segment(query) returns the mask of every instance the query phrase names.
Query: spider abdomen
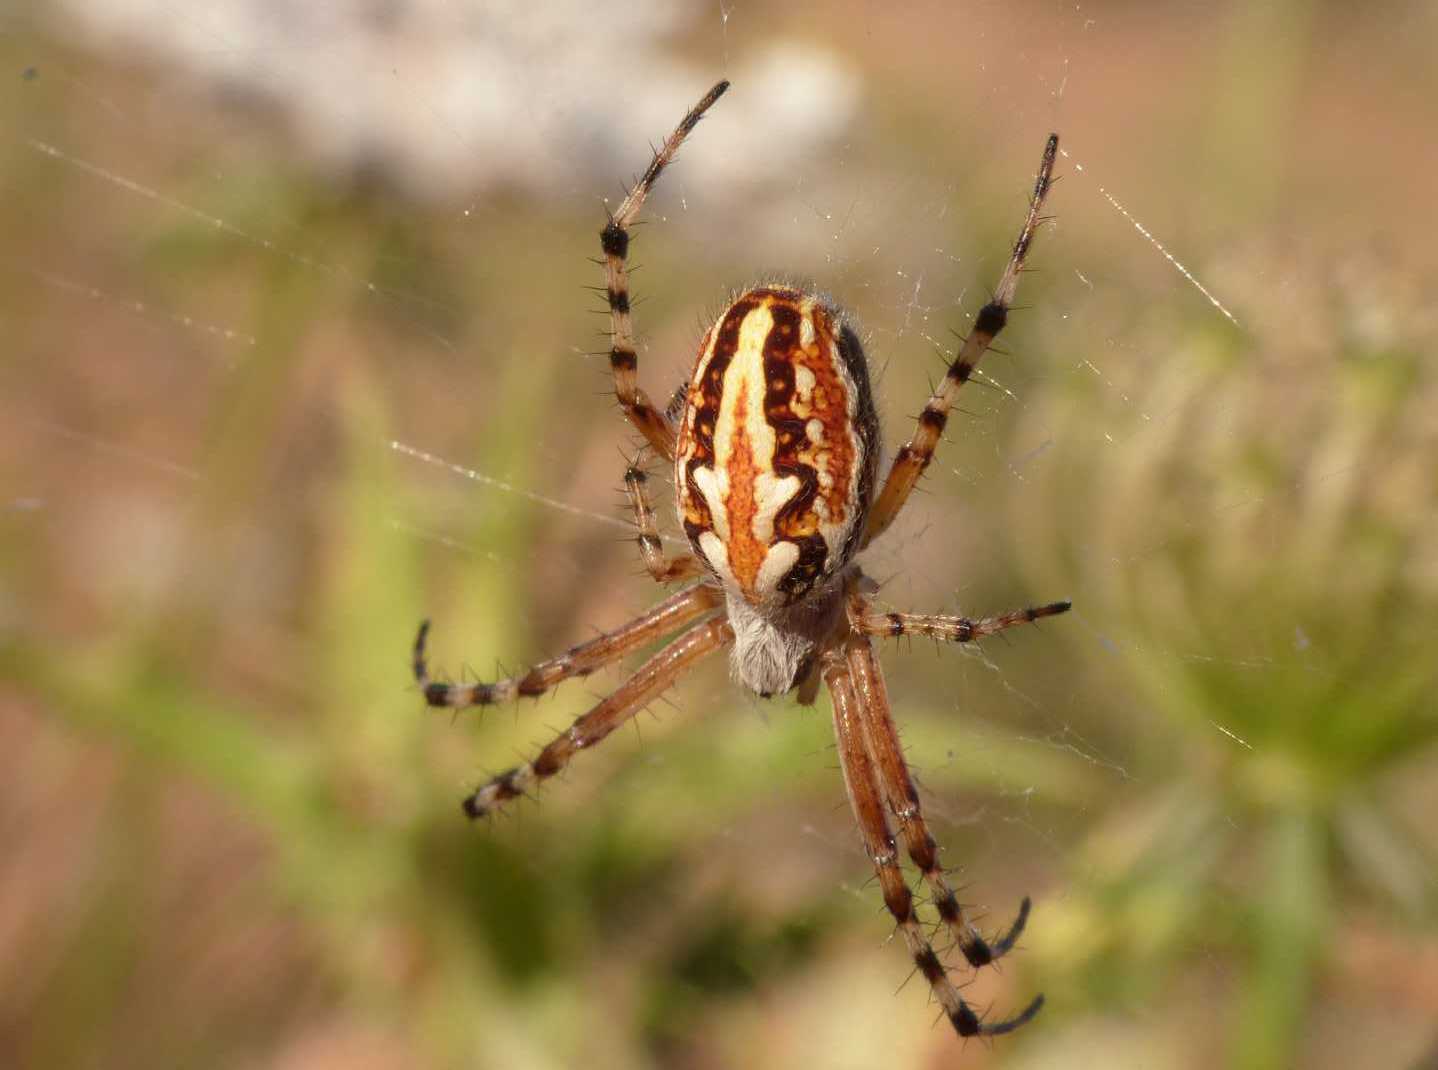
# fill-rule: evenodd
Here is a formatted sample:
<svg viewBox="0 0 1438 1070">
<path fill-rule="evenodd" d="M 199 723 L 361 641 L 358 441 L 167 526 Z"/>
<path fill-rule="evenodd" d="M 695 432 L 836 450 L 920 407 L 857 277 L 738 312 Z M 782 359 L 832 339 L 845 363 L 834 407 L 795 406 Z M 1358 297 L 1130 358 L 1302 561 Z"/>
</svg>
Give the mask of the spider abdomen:
<svg viewBox="0 0 1438 1070">
<path fill-rule="evenodd" d="M 864 352 L 857 336 L 836 309 L 815 296 L 789 287 L 767 286 L 750 289 L 733 300 L 704 337 L 681 417 L 676 454 L 678 513 L 694 551 L 730 592 L 754 607 L 775 609 L 795 605 L 848 562 L 859 542 L 873 489 L 878 429 Z"/>
</svg>

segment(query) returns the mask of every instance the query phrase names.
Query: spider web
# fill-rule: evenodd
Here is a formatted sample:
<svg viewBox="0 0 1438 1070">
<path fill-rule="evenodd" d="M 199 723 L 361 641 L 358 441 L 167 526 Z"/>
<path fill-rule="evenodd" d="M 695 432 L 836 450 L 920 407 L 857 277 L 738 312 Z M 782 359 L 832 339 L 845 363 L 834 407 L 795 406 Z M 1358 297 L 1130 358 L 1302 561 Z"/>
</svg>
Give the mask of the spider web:
<svg viewBox="0 0 1438 1070">
<path fill-rule="evenodd" d="M 1111 579 L 1266 504 L 1263 492 L 1195 496 L 1144 540 L 1095 524 L 1067 540 L 1046 533 L 1083 519 L 1088 486 L 1055 485 L 1079 459 L 1106 458 L 1100 479 L 1199 425 L 1225 426 L 1223 353 L 1244 355 L 1270 316 L 1253 296 L 1275 289 L 1273 261 L 1225 231 L 1225 206 L 1198 171 L 1150 157 L 1183 146 L 1144 108 L 1133 112 L 1153 146 L 1128 144 L 1118 123 L 1096 119 L 1121 84 L 1177 108 L 1193 105 L 1159 62 L 1139 55 L 1121 79 L 1105 63 L 1140 33 L 1102 9 L 888 13 L 856 4 L 852 24 L 807 37 L 802 20 L 741 3 L 628 5 L 600 28 L 574 4 L 514 14 L 499 4 L 277 9 L 238 1 L 199 11 L 163 3 L 74 4 L 6 17 L 4 46 L 15 87 L 6 181 L 15 338 L 7 407 L 14 464 L 4 506 L 18 545 L 48 544 L 59 593 L 48 609 L 12 574 L 0 613 L 10 636 L 57 636 L 79 651 L 150 615 L 199 615 L 259 638 L 193 670 L 266 708 L 306 690 L 307 672 L 281 652 L 303 629 L 315 572 L 343 565 L 284 550 L 326 524 L 378 519 L 449 639 L 439 660 L 454 676 L 537 658 L 621 621 L 653 600 L 624 546 L 631 524 L 616 491 L 629 438 L 605 406 L 606 369 L 584 285 L 598 284 L 596 222 L 688 103 L 718 75 L 735 85 L 662 181 L 635 245 L 642 384 L 658 400 L 684 376 L 698 332 L 731 289 L 775 275 L 815 284 L 855 314 L 874 363 L 888 449 L 905 439 L 930 382 L 1000 274 L 1045 133 L 1064 133 L 1059 181 L 1001 350 L 987 357 L 914 504 L 863 562 L 895 609 L 982 614 L 1072 596 L 1074 613 L 970 651 L 905 644 L 884 654 L 895 706 L 939 841 L 963 843 L 964 880 L 1000 919 L 1020 873 L 1040 871 L 1058 886 L 1101 865 L 1072 849 L 1083 816 L 1159 790 L 1162 722 L 1141 717 L 1159 699 L 1125 663 L 1212 664 L 1259 675 L 1280 658 L 1266 637 L 1280 632 L 1321 670 L 1302 619 L 1277 606 L 1251 645 L 1209 646 L 1196 628 L 1139 638 L 1107 588 Z M 687 684 L 640 726 L 640 779 L 675 793 L 663 751 L 688 718 L 807 723 L 799 743 L 841 796 L 823 715 L 740 696 L 715 672 Z M 866 901 L 878 902 L 842 812 L 766 809 L 775 840 L 803 840 Z M 524 747 L 615 682 L 613 673 L 490 737 L 453 733 L 454 748 Z M 214 560 L 253 579 L 194 576 L 193 514 L 233 539 Z M 404 646 L 357 677 L 406 717 Z M 1208 718 L 1217 746 L 1253 751 L 1247 728 L 1216 708 Z M 1179 53 L 1185 20 L 1153 17 L 1159 54 Z M 736 804 L 707 835 L 740 837 L 754 817 Z M 410 614 L 422 599 L 393 592 L 355 605 Z M 239 449 L 248 427 L 285 443 L 283 455 Z M 1279 288 L 1297 291 L 1318 276 L 1282 261 Z M 570 790 L 591 798 L 618 785 L 576 772 Z M 1344 479 L 1338 463 L 1301 478 L 1306 487 Z M 1217 466 L 1228 454 L 1211 436 L 1192 448 Z M 474 770 L 468 753 L 441 772 L 461 784 Z M 1248 151 L 1216 132 L 1208 156 Z M 362 552 L 330 529 L 320 548 Z M 383 230 L 367 241 L 345 212 Z M 378 473 L 357 490 L 355 464 Z M 494 605 L 524 623 L 506 630 Z M 1063 402 L 1084 399 L 1082 423 Z"/>
</svg>

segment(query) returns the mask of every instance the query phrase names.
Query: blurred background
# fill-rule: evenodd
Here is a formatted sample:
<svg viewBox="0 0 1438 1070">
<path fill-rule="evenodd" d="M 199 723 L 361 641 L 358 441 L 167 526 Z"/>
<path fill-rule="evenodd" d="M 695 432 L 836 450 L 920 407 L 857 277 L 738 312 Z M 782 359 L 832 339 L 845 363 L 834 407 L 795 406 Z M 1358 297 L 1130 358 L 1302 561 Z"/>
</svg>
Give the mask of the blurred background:
<svg viewBox="0 0 1438 1070">
<path fill-rule="evenodd" d="M 1438 1065 L 1438 275 L 1431 188 L 1438 165 L 1438 11 L 1431 3 L 626 3 L 382 0 L 321 5 L 70 0 L 1 13 L 0 388 L 0 1060 L 22 1067 L 1418 1067 Z M 619 489 L 631 435 L 611 404 L 594 258 L 604 213 L 690 104 L 720 76 L 735 82 L 661 183 L 634 244 L 643 384 L 658 399 L 686 376 L 703 326 L 733 289 L 775 274 L 811 280 L 852 312 L 870 349 L 891 449 L 1003 267 L 1047 132 L 1061 131 L 1065 155 L 1010 330 L 970 387 L 920 497 L 865 561 L 893 609 L 981 613 L 1071 596 L 1075 612 L 972 650 L 903 643 L 884 651 L 896 711 L 946 860 L 991 930 L 1035 896 L 1023 949 L 965 991 L 998 1016 L 1045 992 L 1044 1014 L 1014 1037 L 959 1044 L 895 942 L 844 802 L 827 711 L 743 695 L 714 663 L 506 818 L 471 827 L 457 802 L 479 778 L 512 764 L 623 679 L 611 670 L 519 707 L 448 716 L 424 709 L 407 667 L 416 622 L 432 616 L 435 665 L 453 679 L 520 667 L 621 622 L 659 597 L 639 567 Z"/>
</svg>

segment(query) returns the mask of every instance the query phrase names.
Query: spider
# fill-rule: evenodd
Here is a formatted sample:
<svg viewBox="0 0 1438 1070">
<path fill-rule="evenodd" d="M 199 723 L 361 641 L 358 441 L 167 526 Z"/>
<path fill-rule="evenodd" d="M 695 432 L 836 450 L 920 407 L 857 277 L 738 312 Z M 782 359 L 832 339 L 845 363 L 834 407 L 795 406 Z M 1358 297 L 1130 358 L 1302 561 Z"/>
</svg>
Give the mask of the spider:
<svg viewBox="0 0 1438 1070">
<path fill-rule="evenodd" d="M 1008 932 L 987 941 L 966 917 L 945 874 L 902 750 L 872 638 L 918 635 L 964 644 L 1070 609 L 1067 600 L 985 618 L 875 612 L 868 601 L 876 586 L 864 576 L 854 557 L 892 525 L 934 454 L 956 395 L 1003 326 L 1048 193 L 1059 138 L 1047 140 L 1025 220 L 1000 282 L 918 417 L 917 427 L 877 485 L 880 430 L 861 341 L 840 310 L 816 295 L 779 284 L 751 287 L 733 300 L 704 335 L 692 376 L 664 412 L 639 387 L 627 268 L 630 232 L 652 187 L 700 119 L 730 85 L 721 80 L 684 116 L 600 233 L 612 338 L 609 357 L 619 405 L 650 450 L 673 463 L 678 512 L 692 552 L 669 558 L 662 548 L 645 470 L 633 462 L 624 475 L 644 567 L 659 584 L 692 581 L 646 613 L 518 676 L 487 683 L 458 684 L 432 681 L 424 655 L 429 622 L 422 622 L 413 649 L 413 672 L 430 707 L 477 707 L 545 693 L 568 678 L 587 675 L 668 634 L 684 630 L 529 762 L 489 778 L 462 801 L 469 818 L 485 817 L 564 769 L 577 752 L 598 744 L 708 655 L 730 646 L 733 675 L 763 698 L 796 690 L 799 703 L 812 705 L 823 682 L 831 697 L 840 766 L 851 806 L 887 906 L 914 962 L 960 1036 L 992 1036 L 1011 1032 L 1034 1018 L 1044 1002 L 1040 994 L 1014 1017 L 987 1023 L 966 1003 L 925 933 L 901 868 L 895 832 L 928 889 L 929 899 L 971 968 L 987 966 L 1014 948 L 1032 906 L 1026 896 Z"/>
</svg>

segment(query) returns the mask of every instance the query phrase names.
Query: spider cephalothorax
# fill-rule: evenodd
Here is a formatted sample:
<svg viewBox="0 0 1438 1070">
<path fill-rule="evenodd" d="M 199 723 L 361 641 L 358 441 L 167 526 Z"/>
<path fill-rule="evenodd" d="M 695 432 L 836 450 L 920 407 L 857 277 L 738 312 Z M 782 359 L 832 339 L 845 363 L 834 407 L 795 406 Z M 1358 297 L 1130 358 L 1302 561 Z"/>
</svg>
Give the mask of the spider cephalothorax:
<svg viewBox="0 0 1438 1070">
<path fill-rule="evenodd" d="M 879 430 L 864 352 L 855 333 L 832 303 L 784 284 L 753 287 L 734 298 L 705 335 L 689 385 L 661 412 L 638 385 L 627 271 L 629 232 L 656 180 L 700 118 L 729 86 L 721 81 L 684 117 L 601 232 L 611 324 L 610 362 L 620 407 L 652 451 L 674 465 L 677 510 L 693 553 L 669 558 L 663 550 L 643 468 L 632 464 L 625 474 L 643 563 L 656 582 L 694 581 L 641 616 L 509 680 L 463 685 L 431 681 L 424 657 L 429 622 L 422 623 L 413 652 L 413 670 L 431 706 L 485 705 L 543 693 L 568 678 L 585 675 L 680 630 L 612 693 L 544 747 L 533 760 L 490 778 L 463 800 L 464 812 L 475 819 L 526 793 L 624 723 L 704 657 L 732 644 L 734 672 L 744 685 L 765 696 L 796 690 L 800 702 L 813 703 L 822 680 L 831 695 L 839 759 L 849 800 L 890 912 L 910 954 L 960 1036 L 1006 1034 L 1031 1019 L 1043 1003 L 1039 996 L 1013 1018 L 985 1024 L 963 999 L 924 931 L 899 862 L 898 840 L 927 887 L 929 900 L 971 968 L 989 964 L 1012 949 L 1028 918 L 1027 897 L 1007 933 L 989 942 L 967 921 L 942 868 L 901 748 L 872 638 L 918 634 L 963 644 L 1070 608 L 1061 601 L 988 618 L 871 612 L 871 588 L 854 557 L 893 522 L 934 454 L 955 396 L 1004 324 L 1048 189 L 1058 138 L 1049 137 L 1023 227 L 997 288 L 920 414 L 910 441 L 898 451 L 881 486 L 876 482 Z"/>
</svg>

